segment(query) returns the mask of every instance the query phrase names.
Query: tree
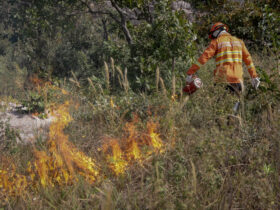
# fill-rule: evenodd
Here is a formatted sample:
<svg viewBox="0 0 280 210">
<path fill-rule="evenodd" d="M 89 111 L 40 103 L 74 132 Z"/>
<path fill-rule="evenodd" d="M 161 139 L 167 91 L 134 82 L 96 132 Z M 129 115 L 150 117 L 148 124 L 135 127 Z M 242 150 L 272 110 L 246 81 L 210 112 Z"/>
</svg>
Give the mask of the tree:
<svg viewBox="0 0 280 210">
<path fill-rule="evenodd" d="M 113 56 L 116 62 L 127 68 L 131 79 L 135 79 L 136 76 L 144 78 L 153 78 L 156 66 L 162 66 L 163 77 L 169 77 L 169 72 L 174 76 L 176 72 L 176 60 L 190 58 L 192 53 L 193 41 L 195 34 L 192 29 L 192 25 L 185 16 L 183 10 L 175 11 L 172 7 L 174 1 L 170 0 L 159 1 L 149 0 L 140 0 L 136 1 L 126 0 L 60 0 L 56 1 L 50 0 L 21 0 L 17 1 L 9 1 L 9 6 L 14 8 L 9 19 L 13 26 L 14 32 L 20 40 L 22 52 L 25 57 L 24 64 L 30 73 L 36 72 L 45 75 L 55 75 L 61 77 L 69 76 L 72 69 L 78 76 L 85 77 L 91 74 L 101 76 L 98 72 L 101 66 L 101 60 L 107 60 Z M 173 71 L 164 71 L 169 69 Z"/>
<path fill-rule="evenodd" d="M 166 70 L 166 72 L 162 72 L 169 78 L 175 78 L 176 60 L 182 59 L 184 63 L 191 60 L 194 52 L 194 40 L 196 39 L 196 35 L 192 28 L 192 24 L 186 17 L 184 12 L 180 10 L 175 12 L 172 8 L 172 1 L 164 0 L 154 4 L 153 21 L 150 23 L 145 22 L 135 29 L 134 36 L 136 41 L 135 46 L 135 53 L 142 63 L 142 68 L 147 69 L 141 77 L 145 77 L 145 74 L 154 74 L 156 68 L 164 65 L 168 67 L 161 70 Z M 141 82 L 141 79 L 137 80 Z"/>
</svg>

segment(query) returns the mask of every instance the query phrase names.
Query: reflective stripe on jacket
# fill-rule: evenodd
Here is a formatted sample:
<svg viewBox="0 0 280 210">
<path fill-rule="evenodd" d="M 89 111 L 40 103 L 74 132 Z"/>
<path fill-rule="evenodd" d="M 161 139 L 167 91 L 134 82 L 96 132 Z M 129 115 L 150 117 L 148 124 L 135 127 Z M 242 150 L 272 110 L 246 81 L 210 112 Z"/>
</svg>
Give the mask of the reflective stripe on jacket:
<svg viewBox="0 0 280 210">
<path fill-rule="evenodd" d="M 247 68 L 250 75 L 253 78 L 257 77 L 257 73 L 250 54 L 247 49 L 243 41 L 235 37 L 230 35 L 229 32 L 221 35 L 216 39 L 212 40 L 210 44 L 203 53 L 197 61 L 191 67 L 187 72 L 188 75 L 194 74 L 195 72 L 211 58 L 214 56 L 216 57 L 216 68 L 214 71 L 214 78 L 215 82 L 241 83 L 243 81 L 243 77 L 242 60 L 247 66 Z"/>
</svg>

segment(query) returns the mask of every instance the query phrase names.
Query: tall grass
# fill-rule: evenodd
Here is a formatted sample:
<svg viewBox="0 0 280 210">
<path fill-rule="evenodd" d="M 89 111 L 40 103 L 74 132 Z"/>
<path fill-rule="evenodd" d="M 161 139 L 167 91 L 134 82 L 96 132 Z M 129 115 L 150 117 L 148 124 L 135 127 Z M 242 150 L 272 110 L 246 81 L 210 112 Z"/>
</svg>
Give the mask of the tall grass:
<svg viewBox="0 0 280 210">
<path fill-rule="evenodd" d="M 159 69 L 156 73 L 156 83 L 159 83 L 162 94 L 135 94 L 128 90 L 129 86 L 126 75 L 126 69 L 124 72 L 111 61 L 111 68 L 117 69 L 114 77 L 118 76 L 120 84 L 126 94 L 112 96 L 98 91 L 103 89 L 102 85 L 94 84 L 89 80 L 90 88 L 77 87 L 75 78 L 74 87 L 70 84 L 66 87 L 71 93 L 72 100 L 79 104 L 78 110 L 73 109 L 72 114 L 74 120 L 65 131 L 69 135 L 72 142 L 89 156 L 94 157 L 101 166 L 106 165 L 98 149 L 102 144 L 104 136 L 122 137 L 124 124 L 131 120 L 133 113 L 139 116 L 138 126 L 144 128 L 148 119 L 153 119 L 159 122 L 161 138 L 167 143 L 167 149 L 162 153 L 153 155 L 142 163 L 133 165 L 124 175 L 117 177 L 111 173 L 109 169 L 103 168 L 105 180 L 90 186 L 82 179 L 72 186 L 32 189 L 21 197 L 11 198 L 3 207 L 7 209 L 162 209 L 280 209 L 280 183 L 279 179 L 280 167 L 280 111 L 280 104 L 274 101 L 275 94 L 264 93 L 260 90 L 250 93 L 249 82 L 244 83 L 247 89 L 244 99 L 244 113 L 242 117 L 242 125 L 237 122 L 229 123 L 227 116 L 233 114 L 232 107 L 237 99 L 228 94 L 223 88 L 212 84 L 212 75 L 209 69 L 214 69 L 214 63 L 209 63 L 198 72 L 204 83 L 204 88 L 189 96 L 184 95 L 175 100 L 170 99 L 174 91 L 166 89 L 163 79 L 159 75 Z M 44 141 L 33 145 L 26 146 L 16 145 L 16 153 L 10 153 L 15 144 L 1 148 L 2 154 L 10 158 L 17 164 L 19 172 L 23 170 L 27 163 L 32 157 L 32 146 L 45 147 Z M 270 74 L 275 65 L 269 64 L 269 58 L 258 59 L 256 63 Z M 111 87 L 110 78 L 106 77 L 106 88 Z M 273 82 L 279 86 L 280 80 L 277 76 Z M 116 108 L 109 105 L 112 97 Z M 109 67 L 106 72 L 110 71 Z"/>
</svg>

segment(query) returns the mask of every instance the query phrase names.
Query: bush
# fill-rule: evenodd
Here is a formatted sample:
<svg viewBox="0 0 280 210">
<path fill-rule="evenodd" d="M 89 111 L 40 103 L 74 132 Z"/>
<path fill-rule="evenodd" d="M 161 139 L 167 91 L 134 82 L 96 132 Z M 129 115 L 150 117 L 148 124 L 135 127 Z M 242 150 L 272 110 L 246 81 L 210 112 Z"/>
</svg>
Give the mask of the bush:
<svg viewBox="0 0 280 210">
<path fill-rule="evenodd" d="M 34 91 L 30 91 L 28 94 L 28 99 L 22 101 L 22 106 L 26 108 L 27 109 L 23 111 L 26 111 L 28 113 L 36 113 L 40 114 L 45 112 L 46 107 L 46 103 L 43 96 L 38 93 Z"/>
</svg>

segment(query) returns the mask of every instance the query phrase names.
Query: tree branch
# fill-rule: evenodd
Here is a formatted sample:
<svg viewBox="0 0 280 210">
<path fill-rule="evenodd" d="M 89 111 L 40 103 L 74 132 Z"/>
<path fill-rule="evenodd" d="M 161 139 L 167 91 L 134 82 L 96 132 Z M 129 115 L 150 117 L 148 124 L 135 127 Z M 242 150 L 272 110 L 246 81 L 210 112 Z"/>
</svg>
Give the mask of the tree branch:
<svg viewBox="0 0 280 210">
<path fill-rule="evenodd" d="M 106 10 L 100 10 L 99 8 L 95 9 L 93 7 L 94 5 L 92 1 L 83 0 L 79 0 L 80 3 L 85 6 L 90 14 L 95 15 L 107 15 L 113 19 L 121 28 L 129 45 L 133 44 L 132 43 L 132 37 L 128 28 L 127 27 L 127 20 L 129 16 L 129 15 L 126 11 L 119 7 L 115 1 L 114 0 L 110 0 L 111 3 L 113 8 L 116 10 L 119 15 L 119 18 L 114 14 L 110 11 Z M 119 19 L 120 17 L 120 21 Z"/>
<path fill-rule="evenodd" d="M 89 13 L 93 15 L 108 15 L 119 24 L 121 24 L 121 21 L 117 19 L 117 17 L 112 13 L 108 11 L 94 10 L 90 4 L 91 3 L 84 1 L 86 0 L 80 0 L 80 1 L 83 5 L 87 7 Z"/>
<path fill-rule="evenodd" d="M 127 13 L 123 10 L 116 4 L 115 0 L 110 0 L 113 7 L 116 9 L 119 14 L 121 18 L 121 27 L 123 31 L 127 41 L 129 45 L 132 45 L 132 37 L 128 28 L 127 27 Z"/>
</svg>

